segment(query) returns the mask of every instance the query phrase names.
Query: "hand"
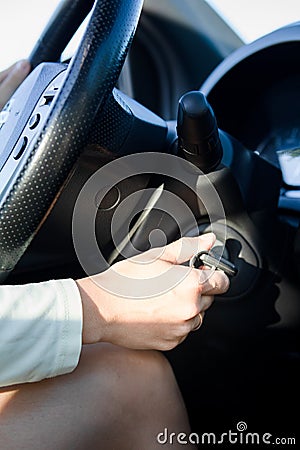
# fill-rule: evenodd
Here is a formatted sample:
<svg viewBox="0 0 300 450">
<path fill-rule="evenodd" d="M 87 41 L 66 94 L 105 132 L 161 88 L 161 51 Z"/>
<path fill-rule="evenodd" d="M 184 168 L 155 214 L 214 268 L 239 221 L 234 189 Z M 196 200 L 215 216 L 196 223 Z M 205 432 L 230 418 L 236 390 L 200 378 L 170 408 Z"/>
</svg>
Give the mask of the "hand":
<svg viewBox="0 0 300 450">
<path fill-rule="evenodd" d="M 229 280 L 222 271 L 202 270 L 180 265 L 188 260 L 197 252 L 210 249 L 215 240 L 215 236 L 210 233 L 197 238 L 183 238 L 163 248 L 153 249 L 139 256 L 116 263 L 106 271 L 93 277 L 77 280 L 83 303 L 83 343 L 90 343 L 103 341 L 134 349 L 147 349 L 168 350 L 173 348 L 184 340 L 191 331 L 197 328 L 202 321 L 204 313 L 212 303 L 214 294 L 220 294 L 228 290 Z M 161 274 L 168 283 L 172 281 L 171 288 L 153 297 L 136 298 L 136 290 L 140 290 L 140 285 L 155 286 L 159 289 L 158 280 Z M 113 293 L 110 288 L 114 285 L 115 289 L 121 286 L 113 282 L 120 275 L 129 291 L 125 298 Z"/>
<path fill-rule="evenodd" d="M 18 87 L 24 80 L 30 71 L 30 63 L 25 60 L 21 60 L 2 72 L 0 72 L 0 111 Z"/>
</svg>

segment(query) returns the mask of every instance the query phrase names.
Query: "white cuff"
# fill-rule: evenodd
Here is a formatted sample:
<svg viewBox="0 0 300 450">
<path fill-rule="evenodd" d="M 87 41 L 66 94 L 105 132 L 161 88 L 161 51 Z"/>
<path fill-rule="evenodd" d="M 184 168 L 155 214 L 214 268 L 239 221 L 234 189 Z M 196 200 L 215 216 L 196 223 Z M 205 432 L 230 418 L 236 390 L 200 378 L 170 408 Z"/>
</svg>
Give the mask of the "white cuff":
<svg viewBox="0 0 300 450">
<path fill-rule="evenodd" d="M 53 368 L 51 372 L 47 377 L 55 377 L 55 376 L 71 372 L 75 369 L 78 364 L 82 346 L 82 306 L 81 297 L 76 282 L 70 279 L 56 281 L 56 289 L 57 287 L 59 301 L 57 307 L 58 314 L 57 317 L 59 324 L 58 334 L 55 341 L 56 346 L 55 355 L 53 363 Z"/>
<path fill-rule="evenodd" d="M 52 377 L 70 372 L 78 365 L 82 343 L 82 304 L 79 291 L 74 280 L 68 279 L 66 280 L 53 280 L 45 282 L 20 286 L 0 286 L 0 386 L 5 386 L 20 383 L 38 381 L 42 379 Z"/>
</svg>

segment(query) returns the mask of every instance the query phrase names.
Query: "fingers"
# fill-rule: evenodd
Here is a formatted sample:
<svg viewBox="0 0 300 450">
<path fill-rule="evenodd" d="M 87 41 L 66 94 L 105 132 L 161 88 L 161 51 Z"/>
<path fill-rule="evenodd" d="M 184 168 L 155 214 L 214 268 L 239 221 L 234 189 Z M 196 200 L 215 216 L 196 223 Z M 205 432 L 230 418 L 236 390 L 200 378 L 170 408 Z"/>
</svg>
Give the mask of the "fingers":
<svg viewBox="0 0 300 450">
<path fill-rule="evenodd" d="M 228 290 L 230 282 L 228 278 L 224 272 L 220 270 L 211 269 L 209 270 L 203 270 L 195 269 L 199 278 L 200 291 L 203 296 L 203 294 L 210 295 L 216 295 L 224 293 Z"/>
<path fill-rule="evenodd" d="M 6 78 L 9 73 L 14 67 L 17 63 L 12 64 L 11 66 L 4 70 L 0 72 L 0 83 Z"/>
<path fill-rule="evenodd" d="M 197 316 L 192 319 L 191 320 L 192 326 L 191 331 L 196 331 L 201 327 L 203 320 L 203 318 L 200 312 Z"/>
<path fill-rule="evenodd" d="M 174 264 L 181 264 L 187 261 L 193 257 L 197 252 L 208 250 L 212 247 L 216 240 L 216 236 L 212 233 L 207 233 L 197 237 L 184 237 L 166 246 L 164 250 L 160 259 L 167 261 Z"/>
<path fill-rule="evenodd" d="M 24 80 L 30 71 L 30 66 L 29 61 L 23 60 L 16 63 L 12 66 L 0 74 L 0 109 L 4 108 L 3 107 L 18 87 Z"/>
<path fill-rule="evenodd" d="M 201 296 L 199 301 L 198 308 L 199 312 L 193 317 L 192 318 L 187 320 L 186 323 L 188 327 L 187 332 L 195 331 L 199 329 L 202 325 L 205 313 L 206 310 L 210 307 L 214 300 L 214 296 Z"/>
<path fill-rule="evenodd" d="M 214 296 L 212 295 L 203 295 L 200 297 L 199 304 L 199 309 L 202 313 L 208 309 L 212 304 L 214 300 Z"/>
</svg>

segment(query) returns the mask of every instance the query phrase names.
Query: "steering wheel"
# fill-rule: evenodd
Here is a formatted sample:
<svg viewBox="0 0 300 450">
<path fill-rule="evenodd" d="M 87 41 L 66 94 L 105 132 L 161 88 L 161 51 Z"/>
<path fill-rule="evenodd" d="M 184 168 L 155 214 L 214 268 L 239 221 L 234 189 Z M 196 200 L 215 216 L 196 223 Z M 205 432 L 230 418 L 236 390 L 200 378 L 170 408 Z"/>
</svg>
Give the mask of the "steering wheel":
<svg viewBox="0 0 300 450">
<path fill-rule="evenodd" d="M 78 24 L 74 20 L 79 10 L 84 16 L 91 7 L 93 2 L 84 0 L 65 1 L 56 16 L 60 23 L 54 21 L 38 44 L 31 57 L 32 64 L 37 67 L 27 78 L 5 106 L 5 120 L 1 122 L 0 137 L 0 262 L 0 281 L 5 279 L 27 248 L 41 224 L 53 206 L 60 190 L 83 147 L 95 116 L 103 113 L 105 104 L 117 80 L 121 70 L 137 25 L 142 6 L 142 0 L 97 0 L 94 5 L 88 26 L 76 53 L 68 66 L 58 63 L 45 63 L 36 65 L 43 60 L 57 60 L 57 49 L 62 50 Z M 47 42 L 48 37 L 53 35 L 53 27 L 57 26 L 55 36 Z M 61 12 L 65 12 L 65 20 L 61 20 Z"/>
</svg>

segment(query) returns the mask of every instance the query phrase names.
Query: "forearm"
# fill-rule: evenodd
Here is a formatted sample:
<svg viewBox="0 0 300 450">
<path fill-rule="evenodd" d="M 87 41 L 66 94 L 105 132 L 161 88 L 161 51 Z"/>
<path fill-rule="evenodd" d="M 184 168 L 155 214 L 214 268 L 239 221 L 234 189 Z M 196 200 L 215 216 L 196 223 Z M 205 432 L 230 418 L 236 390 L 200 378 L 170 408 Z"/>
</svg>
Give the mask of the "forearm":
<svg viewBox="0 0 300 450">
<path fill-rule="evenodd" d="M 4 386 L 19 383 L 37 381 L 47 377 L 51 377 L 70 372 L 77 366 L 81 350 L 82 310 L 80 295 L 73 280 L 63 280 L 57 281 L 53 280 L 48 282 L 18 286 L 0 286 L 0 385 Z"/>
</svg>

